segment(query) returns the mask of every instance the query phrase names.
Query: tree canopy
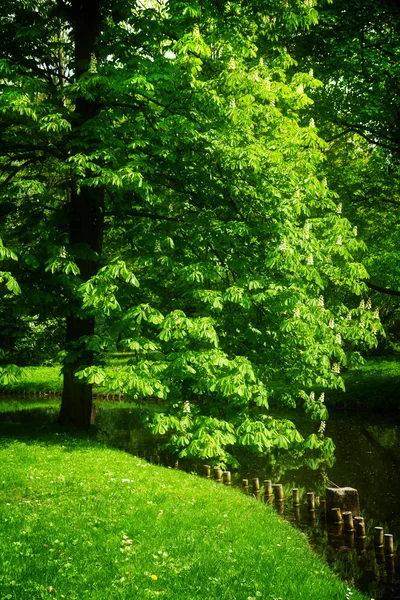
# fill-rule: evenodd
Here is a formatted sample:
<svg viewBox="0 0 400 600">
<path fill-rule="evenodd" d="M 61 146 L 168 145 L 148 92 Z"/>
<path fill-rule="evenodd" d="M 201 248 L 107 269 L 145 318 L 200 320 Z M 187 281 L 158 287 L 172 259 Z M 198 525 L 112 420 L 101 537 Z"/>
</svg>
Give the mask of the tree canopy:
<svg viewBox="0 0 400 600">
<path fill-rule="evenodd" d="M 66 331 L 63 347 L 64 383 L 60 422 L 89 426 L 93 384 L 100 383 L 115 391 L 131 391 L 139 397 L 156 396 L 163 400 L 163 412 L 156 415 L 151 425 L 155 433 L 169 434 L 172 447 L 183 456 L 197 456 L 230 462 L 229 447 L 236 443 L 261 453 L 277 447 L 300 453 L 319 447 L 329 452 L 333 443 L 323 439 L 323 426 L 304 440 L 291 421 L 271 417 L 268 404 L 302 406 L 316 421 L 328 418 L 320 390 L 343 386 L 340 371 L 358 358 L 357 344 L 374 345 L 381 327 L 376 309 L 360 298 L 368 275 L 358 257 L 365 248 L 352 224 L 343 216 L 341 200 L 327 184 L 323 166 L 327 144 L 319 137 L 310 110 L 310 92 L 321 85 L 311 72 L 296 71 L 282 41 L 292 32 L 312 26 L 318 20 L 311 2 L 121 2 L 44 0 L 6 1 L 1 21 L 0 76 L 1 179 L 0 190 L 2 282 L 1 303 L 4 314 L 24 315 L 28 322 L 57 323 Z M 104 366 L 104 353 L 115 348 L 118 332 L 120 342 L 133 353 L 129 365 L 112 370 Z M 14 377 L 17 367 L 3 364 L 0 377 Z"/>
</svg>

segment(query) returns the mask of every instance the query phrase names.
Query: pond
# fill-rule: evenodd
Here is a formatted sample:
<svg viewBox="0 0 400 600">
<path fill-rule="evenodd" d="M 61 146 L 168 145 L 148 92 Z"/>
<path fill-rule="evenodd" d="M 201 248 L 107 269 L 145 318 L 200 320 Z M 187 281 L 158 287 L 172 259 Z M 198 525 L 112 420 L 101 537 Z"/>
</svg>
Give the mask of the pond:
<svg viewBox="0 0 400 600">
<path fill-rule="evenodd" d="M 396 547 L 400 539 L 400 417 L 371 414 L 353 414 L 337 413 L 332 415 L 327 424 L 326 434 L 334 440 L 336 447 L 334 464 L 325 464 L 312 459 L 303 465 L 292 464 L 290 456 L 272 464 L 267 458 L 240 457 L 241 468 L 232 472 L 232 485 L 242 486 L 242 480 L 258 477 L 262 485 L 264 478 L 283 484 L 286 498 L 282 511 L 286 518 L 307 532 L 311 546 L 327 560 L 338 574 L 376 600 L 392 600 L 400 598 L 400 556 L 391 561 L 374 552 L 373 531 L 375 526 L 383 526 L 385 533 L 393 533 Z M 325 496 L 325 487 L 331 487 L 330 481 L 335 485 L 354 487 L 359 491 L 362 516 L 366 519 L 367 541 L 360 546 L 353 537 L 337 536 L 328 531 L 317 507 L 316 520 L 310 520 L 305 501 L 306 492 L 313 491 L 318 495 Z M 118 447 L 151 460 L 173 466 L 176 460 L 161 451 L 143 431 L 138 429 L 137 414 L 126 409 L 99 410 L 96 422 L 100 435 Z M 298 487 L 303 501 L 300 515 L 294 514 L 292 506 L 292 491 L 294 487 Z M 179 468 L 203 474 L 203 465 L 192 461 L 179 463 Z"/>
</svg>

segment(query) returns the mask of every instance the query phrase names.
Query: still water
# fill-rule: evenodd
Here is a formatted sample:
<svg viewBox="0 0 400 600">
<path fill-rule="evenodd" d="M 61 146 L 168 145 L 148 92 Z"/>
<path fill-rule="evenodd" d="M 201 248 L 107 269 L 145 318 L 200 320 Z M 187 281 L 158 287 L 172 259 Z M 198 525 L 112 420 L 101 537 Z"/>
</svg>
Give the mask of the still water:
<svg viewBox="0 0 400 600">
<path fill-rule="evenodd" d="M 242 486 L 242 480 L 259 477 L 261 484 L 265 478 L 284 485 L 286 501 L 283 510 L 285 517 L 304 530 L 309 537 L 311 546 L 326 559 L 340 576 L 366 593 L 369 598 L 384 600 L 400 600 L 400 418 L 396 416 L 349 414 L 340 413 L 330 417 L 325 434 L 333 439 L 336 446 L 335 460 L 328 464 L 312 459 L 302 464 L 294 463 L 290 456 L 282 456 L 276 461 L 246 456 L 240 456 L 241 469 L 232 470 L 232 485 Z M 330 482 L 341 487 L 345 485 L 359 490 L 361 510 L 366 522 L 367 536 L 365 544 L 360 546 L 354 538 L 334 535 L 328 532 L 317 507 L 315 520 L 310 520 L 305 503 L 306 492 L 313 491 L 319 496 L 325 496 L 325 487 L 332 487 Z M 99 435 L 118 447 L 152 460 L 173 466 L 174 459 L 163 452 L 138 426 L 137 412 L 110 410 L 99 410 L 96 421 Z M 373 530 L 375 526 L 383 526 L 385 533 L 394 534 L 395 550 L 399 544 L 397 555 L 392 562 L 375 553 L 373 542 Z M 303 500 L 300 515 L 295 515 L 292 506 L 292 490 L 296 486 Z M 203 473 L 202 465 L 194 462 L 179 463 L 180 468 Z"/>
</svg>

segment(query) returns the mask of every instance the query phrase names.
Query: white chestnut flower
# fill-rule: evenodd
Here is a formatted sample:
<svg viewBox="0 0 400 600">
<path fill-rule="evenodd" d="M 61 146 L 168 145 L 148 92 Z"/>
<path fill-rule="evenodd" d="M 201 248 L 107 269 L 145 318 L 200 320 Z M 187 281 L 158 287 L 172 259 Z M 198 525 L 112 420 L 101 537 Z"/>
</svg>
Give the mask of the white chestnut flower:
<svg viewBox="0 0 400 600">
<path fill-rule="evenodd" d="M 343 236 L 339 235 L 336 241 L 337 246 L 338 245 L 342 245 L 343 243 L 342 237 Z"/>
<path fill-rule="evenodd" d="M 337 205 L 337 209 L 336 210 L 338 214 L 341 214 L 342 212 L 342 203 L 340 203 Z"/>
<path fill-rule="evenodd" d="M 324 298 L 321 294 L 318 299 L 318 304 L 320 307 L 324 307 Z"/>
<path fill-rule="evenodd" d="M 328 324 L 331 329 L 334 329 L 335 325 L 334 319 L 330 319 Z"/>
</svg>

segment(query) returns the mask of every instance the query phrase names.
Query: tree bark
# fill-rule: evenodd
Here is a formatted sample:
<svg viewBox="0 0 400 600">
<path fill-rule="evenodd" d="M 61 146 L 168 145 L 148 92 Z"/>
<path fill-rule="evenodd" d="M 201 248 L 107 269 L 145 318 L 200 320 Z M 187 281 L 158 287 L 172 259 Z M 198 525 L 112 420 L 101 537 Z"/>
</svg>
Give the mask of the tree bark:
<svg viewBox="0 0 400 600">
<path fill-rule="evenodd" d="M 92 406 L 92 386 L 75 380 L 74 373 L 78 367 L 92 364 L 94 353 L 86 350 L 79 341 L 82 336 L 93 335 L 95 330 L 95 318 L 91 315 L 86 316 L 76 300 L 72 299 L 70 313 L 66 321 L 66 347 L 69 352 L 69 359 L 64 368 L 64 377 L 61 407 L 58 421 L 63 424 L 71 424 L 84 429 L 90 426 Z M 93 251 L 101 255 L 104 223 L 104 189 L 100 187 L 86 187 L 82 184 L 79 193 L 73 181 L 69 192 L 69 243 L 72 250 L 79 245 L 81 251 Z M 77 81 L 88 70 L 92 59 L 96 54 L 96 45 L 100 31 L 100 0 L 72 0 L 72 23 L 74 32 L 75 52 L 75 73 Z M 75 111 L 75 129 L 78 134 L 82 126 L 97 116 L 99 112 L 99 102 L 78 96 Z M 89 254 L 88 258 L 80 258 L 76 260 L 82 281 L 86 281 L 97 273 L 99 262 Z M 79 138 L 76 148 L 79 152 Z"/>
</svg>

